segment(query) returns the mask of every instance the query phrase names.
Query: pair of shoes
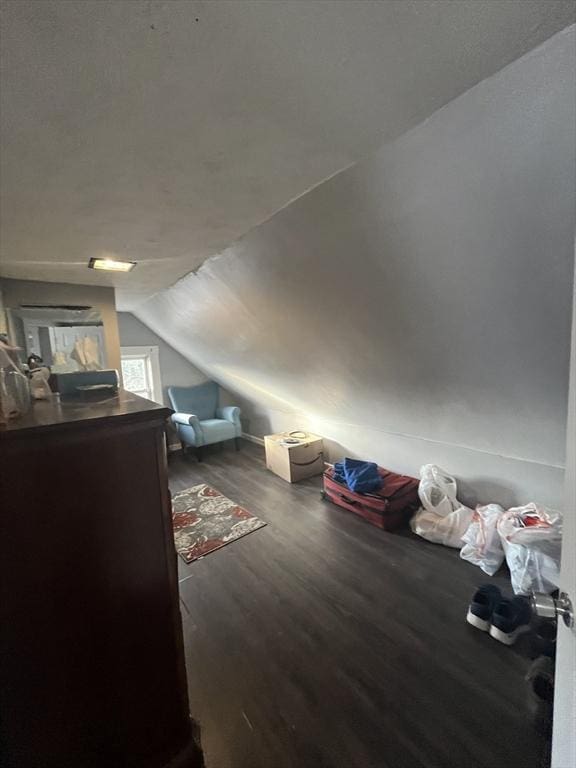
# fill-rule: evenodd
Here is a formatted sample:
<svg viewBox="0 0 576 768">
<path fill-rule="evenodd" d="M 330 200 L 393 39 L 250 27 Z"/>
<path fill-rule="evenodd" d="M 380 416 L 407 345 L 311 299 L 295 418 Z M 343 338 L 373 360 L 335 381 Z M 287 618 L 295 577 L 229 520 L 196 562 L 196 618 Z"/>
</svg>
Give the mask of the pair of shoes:
<svg viewBox="0 0 576 768">
<path fill-rule="evenodd" d="M 498 587 L 488 584 L 480 586 L 474 595 L 468 609 L 467 618 L 468 623 L 482 631 L 489 632 L 490 636 L 502 643 L 509 646 L 513 645 L 521 634 L 530 630 L 531 610 L 528 600 L 522 597 L 504 598 Z"/>
</svg>

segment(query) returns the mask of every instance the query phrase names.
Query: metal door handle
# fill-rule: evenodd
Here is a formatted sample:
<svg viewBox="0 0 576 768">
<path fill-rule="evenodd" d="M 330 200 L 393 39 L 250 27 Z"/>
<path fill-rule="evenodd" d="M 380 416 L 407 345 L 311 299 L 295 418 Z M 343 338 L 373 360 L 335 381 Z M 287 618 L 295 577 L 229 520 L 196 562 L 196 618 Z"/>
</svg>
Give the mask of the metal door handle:
<svg viewBox="0 0 576 768">
<path fill-rule="evenodd" d="M 533 592 L 531 596 L 531 604 L 533 612 L 539 617 L 547 619 L 555 619 L 561 616 L 565 625 L 569 628 L 574 627 L 574 615 L 573 606 L 568 594 L 561 592 L 558 598 L 556 599 L 545 593 L 541 593 Z"/>
</svg>

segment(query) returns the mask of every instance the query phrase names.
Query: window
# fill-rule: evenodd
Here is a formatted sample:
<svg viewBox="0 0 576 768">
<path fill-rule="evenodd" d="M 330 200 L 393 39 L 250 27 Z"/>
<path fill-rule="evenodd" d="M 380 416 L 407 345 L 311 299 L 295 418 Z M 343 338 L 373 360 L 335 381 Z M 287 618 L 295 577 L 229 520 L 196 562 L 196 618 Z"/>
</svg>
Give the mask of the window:
<svg viewBox="0 0 576 768">
<path fill-rule="evenodd" d="M 123 385 L 126 390 L 147 399 L 162 404 L 162 399 L 158 347 L 121 347 L 121 361 Z"/>
</svg>

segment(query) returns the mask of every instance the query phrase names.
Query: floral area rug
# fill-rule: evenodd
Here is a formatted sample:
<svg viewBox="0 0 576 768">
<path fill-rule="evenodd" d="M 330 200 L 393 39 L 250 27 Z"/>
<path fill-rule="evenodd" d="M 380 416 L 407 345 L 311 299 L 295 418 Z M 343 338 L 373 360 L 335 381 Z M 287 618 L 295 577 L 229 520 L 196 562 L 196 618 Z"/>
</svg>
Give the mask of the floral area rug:
<svg viewBox="0 0 576 768">
<path fill-rule="evenodd" d="M 238 539 L 266 525 L 267 524 L 223 495 L 218 491 L 205 484 L 199 484 L 175 494 L 172 499 L 172 516 L 176 550 L 187 564 Z"/>
</svg>

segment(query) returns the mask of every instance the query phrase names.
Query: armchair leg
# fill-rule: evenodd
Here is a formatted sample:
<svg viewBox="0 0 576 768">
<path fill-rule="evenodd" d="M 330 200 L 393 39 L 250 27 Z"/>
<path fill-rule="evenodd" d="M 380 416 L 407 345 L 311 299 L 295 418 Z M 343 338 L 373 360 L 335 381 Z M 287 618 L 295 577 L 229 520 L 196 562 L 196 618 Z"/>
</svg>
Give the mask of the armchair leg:
<svg viewBox="0 0 576 768">
<path fill-rule="evenodd" d="M 186 445 L 183 440 L 182 442 L 181 440 L 181 446 L 182 454 L 185 458 L 186 454 Z"/>
<path fill-rule="evenodd" d="M 198 462 L 202 462 L 203 458 L 203 450 L 202 446 L 200 446 L 196 448 L 196 453 Z"/>
<path fill-rule="evenodd" d="M 234 439 L 236 452 L 237 451 L 239 451 L 241 446 L 240 438 L 239 437 L 235 437 Z"/>
</svg>

